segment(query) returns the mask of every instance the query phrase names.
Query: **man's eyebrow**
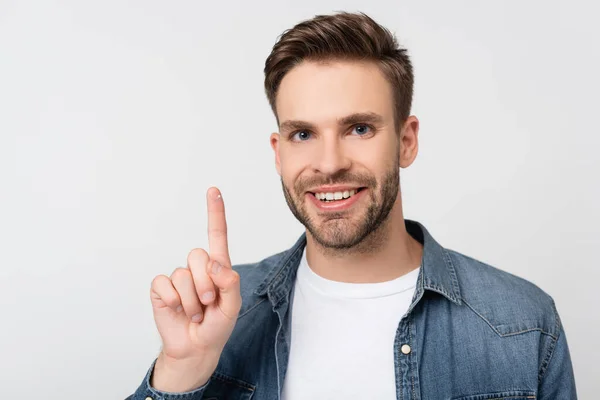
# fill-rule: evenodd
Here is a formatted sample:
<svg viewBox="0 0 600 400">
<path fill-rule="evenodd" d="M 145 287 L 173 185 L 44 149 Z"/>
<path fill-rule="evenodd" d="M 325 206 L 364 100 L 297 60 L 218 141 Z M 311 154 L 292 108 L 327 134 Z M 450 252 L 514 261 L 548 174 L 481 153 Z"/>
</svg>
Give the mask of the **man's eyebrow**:
<svg viewBox="0 0 600 400">
<path fill-rule="evenodd" d="M 366 112 L 362 113 L 355 113 L 338 119 L 338 126 L 346 126 L 360 123 L 379 124 L 383 124 L 384 118 L 380 115 L 373 112 Z M 280 131 L 287 131 L 307 129 L 310 130 L 317 130 L 314 124 L 310 122 L 298 120 L 288 120 L 280 123 Z"/>
</svg>

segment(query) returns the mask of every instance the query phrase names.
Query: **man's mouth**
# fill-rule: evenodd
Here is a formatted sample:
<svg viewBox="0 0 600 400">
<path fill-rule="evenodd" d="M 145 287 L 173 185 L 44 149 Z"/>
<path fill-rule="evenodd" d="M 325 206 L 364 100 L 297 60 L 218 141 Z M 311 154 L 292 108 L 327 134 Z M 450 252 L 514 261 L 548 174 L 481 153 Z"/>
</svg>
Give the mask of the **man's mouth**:
<svg viewBox="0 0 600 400">
<path fill-rule="evenodd" d="M 347 199 L 355 195 L 364 189 L 364 187 L 360 187 L 360 188 L 342 191 L 330 192 L 310 192 L 315 198 L 323 202 L 327 203 Z"/>
</svg>

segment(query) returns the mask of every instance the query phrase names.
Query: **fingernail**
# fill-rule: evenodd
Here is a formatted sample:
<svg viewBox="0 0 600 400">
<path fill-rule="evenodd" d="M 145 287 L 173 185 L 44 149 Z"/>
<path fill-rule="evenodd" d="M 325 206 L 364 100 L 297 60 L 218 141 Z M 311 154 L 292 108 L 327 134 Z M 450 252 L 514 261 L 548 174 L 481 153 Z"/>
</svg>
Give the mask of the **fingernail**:
<svg viewBox="0 0 600 400">
<path fill-rule="evenodd" d="M 176 310 L 177 312 L 181 312 L 183 308 L 181 307 L 183 306 L 179 305 Z"/>
<path fill-rule="evenodd" d="M 196 323 L 200 321 L 202 319 L 202 315 L 203 314 L 199 313 L 192 316 L 191 321 Z"/>
<path fill-rule="evenodd" d="M 216 201 L 221 199 L 221 194 L 218 192 L 214 193 L 213 192 L 212 199 Z"/>
<path fill-rule="evenodd" d="M 222 267 L 221 266 L 217 261 L 213 261 L 212 268 L 211 267 L 211 272 L 216 275 L 217 274 L 220 272 Z"/>
<path fill-rule="evenodd" d="M 212 292 L 206 292 L 201 296 L 201 300 L 204 302 L 208 302 L 213 300 L 214 297 L 214 293 Z"/>
</svg>

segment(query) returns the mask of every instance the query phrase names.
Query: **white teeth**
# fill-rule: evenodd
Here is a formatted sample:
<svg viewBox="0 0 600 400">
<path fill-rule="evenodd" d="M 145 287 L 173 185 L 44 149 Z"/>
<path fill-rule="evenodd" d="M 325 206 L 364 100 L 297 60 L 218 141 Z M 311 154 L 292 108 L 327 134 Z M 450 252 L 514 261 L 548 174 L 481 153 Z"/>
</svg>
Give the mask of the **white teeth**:
<svg viewBox="0 0 600 400">
<path fill-rule="evenodd" d="M 345 199 L 350 197 L 356 194 L 357 190 L 353 189 L 348 191 L 348 190 L 341 192 L 315 193 L 315 197 L 320 200 L 327 200 L 329 201 Z"/>
</svg>

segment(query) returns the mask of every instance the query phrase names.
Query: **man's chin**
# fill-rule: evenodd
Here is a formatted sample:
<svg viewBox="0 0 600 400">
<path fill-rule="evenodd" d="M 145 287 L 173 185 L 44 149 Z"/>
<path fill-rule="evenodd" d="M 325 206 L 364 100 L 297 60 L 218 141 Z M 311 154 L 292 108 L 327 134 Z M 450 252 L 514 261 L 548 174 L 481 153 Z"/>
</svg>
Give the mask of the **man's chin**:
<svg viewBox="0 0 600 400">
<path fill-rule="evenodd" d="M 337 237 L 326 235 L 323 236 L 319 235 L 320 236 L 313 236 L 316 242 L 322 247 L 326 249 L 340 250 L 343 249 L 350 249 L 354 247 L 358 244 L 355 237 L 349 237 L 345 235 L 344 237 Z"/>
<path fill-rule="evenodd" d="M 358 234 L 357 229 L 358 227 L 346 218 L 342 217 L 336 218 L 329 217 L 326 221 L 321 221 L 317 227 L 313 226 L 308 230 L 317 243 L 326 248 L 341 249 L 350 248 L 357 244 L 357 238 Z"/>
</svg>

